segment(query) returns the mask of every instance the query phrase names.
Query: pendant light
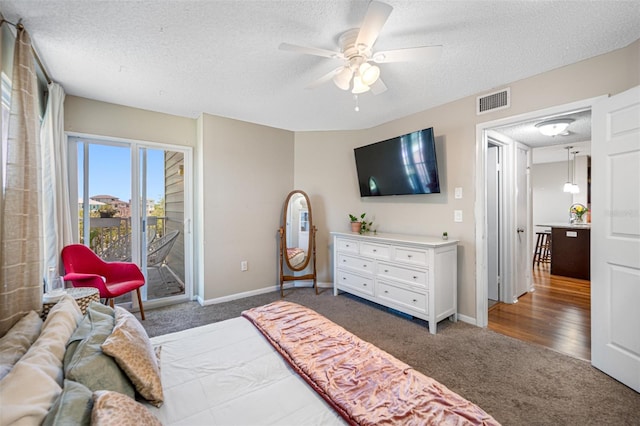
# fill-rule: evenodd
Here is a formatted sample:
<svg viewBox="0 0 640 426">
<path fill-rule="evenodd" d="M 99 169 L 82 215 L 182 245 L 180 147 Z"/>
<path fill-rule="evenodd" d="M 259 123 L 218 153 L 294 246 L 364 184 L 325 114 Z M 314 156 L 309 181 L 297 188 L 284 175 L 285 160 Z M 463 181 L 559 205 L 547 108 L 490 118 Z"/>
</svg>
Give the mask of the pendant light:
<svg viewBox="0 0 640 426">
<path fill-rule="evenodd" d="M 564 149 L 567 149 L 567 180 L 563 187 L 563 192 L 571 193 L 573 185 L 572 181 L 570 177 L 570 150 L 574 147 L 570 146 L 569 146 Z"/>
<path fill-rule="evenodd" d="M 575 182 L 575 176 L 576 158 L 576 154 L 580 151 L 573 151 L 574 160 L 573 161 L 573 165 L 572 172 L 573 170 L 571 192 L 573 194 L 578 194 L 580 191 L 579 187 Z"/>
</svg>

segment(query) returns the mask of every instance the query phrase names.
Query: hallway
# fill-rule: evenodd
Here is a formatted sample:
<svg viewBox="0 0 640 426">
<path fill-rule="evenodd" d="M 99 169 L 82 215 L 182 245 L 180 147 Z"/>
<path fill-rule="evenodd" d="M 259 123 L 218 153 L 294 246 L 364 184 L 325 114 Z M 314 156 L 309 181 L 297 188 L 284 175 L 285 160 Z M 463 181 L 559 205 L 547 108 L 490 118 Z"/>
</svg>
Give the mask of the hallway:
<svg viewBox="0 0 640 426">
<path fill-rule="evenodd" d="M 590 281 L 550 275 L 548 265 L 534 267 L 532 275 L 535 291 L 521 296 L 516 304 L 499 303 L 489 308 L 489 329 L 525 341 L 542 345 L 568 355 L 586 360 L 591 360 Z"/>
</svg>

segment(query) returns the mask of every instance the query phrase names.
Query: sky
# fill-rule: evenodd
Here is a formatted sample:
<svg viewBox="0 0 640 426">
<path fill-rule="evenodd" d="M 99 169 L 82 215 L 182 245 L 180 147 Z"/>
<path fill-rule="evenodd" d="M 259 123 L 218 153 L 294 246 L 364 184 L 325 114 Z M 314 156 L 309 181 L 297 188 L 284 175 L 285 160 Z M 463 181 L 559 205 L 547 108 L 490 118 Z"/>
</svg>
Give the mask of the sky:
<svg viewBox="0 0 640 426">
<path fill-rule="evenodd" d="M 102 195 L 111 195 L 128 202 L 131 198 L 131 171 L 130 148 L 117 146 L 90 144 L 89 149 L 89 196 Z M 162 150 L 147 149 L 147 199 L 151 199 L 157 202 L 164 196 L 164 158 Z M 79 185 L 78 192 L 79 198 L 82 198 L 83 190 L 82 174 L 83 170 L 83 160 L 82 145 L 78 145 L 78 177 Z"/>
</svg>

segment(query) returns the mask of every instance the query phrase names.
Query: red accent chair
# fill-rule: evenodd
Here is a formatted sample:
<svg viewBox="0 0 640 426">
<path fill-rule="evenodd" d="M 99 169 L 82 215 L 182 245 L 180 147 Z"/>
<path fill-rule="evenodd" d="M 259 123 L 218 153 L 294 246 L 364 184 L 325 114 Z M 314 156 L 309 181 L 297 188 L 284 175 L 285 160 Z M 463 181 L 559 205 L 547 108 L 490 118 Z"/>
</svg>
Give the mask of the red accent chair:
<svg viewBox="0 0 640 426">
<path fill-rule="evenodd" d="M 62 248 L 62 258 L 66 273 L 63 280 L 71 281 L 74 287 L 93 287 L 99 289 L 100 297 L 109 300 L 110 306 L 114 306 L 113 299 L 136 289 L 142 321 L 145 319 L 140 289 L 145 283 L 144 276 L 136 264 L 128 262 L 106 262 L 101 259 L 89 248 L 80 244 L 74 244 Z"/>
</svg>

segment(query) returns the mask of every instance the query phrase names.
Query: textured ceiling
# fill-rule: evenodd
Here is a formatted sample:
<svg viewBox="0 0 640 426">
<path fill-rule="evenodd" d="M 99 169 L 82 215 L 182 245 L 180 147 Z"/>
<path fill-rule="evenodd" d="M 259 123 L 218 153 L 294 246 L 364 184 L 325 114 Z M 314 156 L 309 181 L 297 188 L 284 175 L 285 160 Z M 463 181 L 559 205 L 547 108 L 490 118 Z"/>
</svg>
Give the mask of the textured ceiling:
<svg viewBox="0 0 640 426">
<path fill-rule="evenodd" d="M 566 147 L 572 147 L 571 153 L 576 152 L 580 155 L 590 155 L 591 141 L 591 110 L 580 110 L 582 111 L 569 112 L 552 116 L 523 121 L 515 124 L 494 128 L 493 130 L 521 143 L 533 148 L 533 163 L 566 161 L 567 155 Z M 535 124 L 549 120 L 561 118 L 571 120 L 566 133 L 555 136 L 546 136 L 541 134 Z"/>
<path fill-rule="evenodd" d="M 485 92 L 517 80 L 627 46 L 640 37 L 640 1 L 433 1 L 387 0 L 394 8 L 375 46 L 375 51 L 426 45 L 443 45 L 443 54 L 435 64 L 407 63 L 381 64 L 381 74 L 389 90 L 377 96 L 367 93 L 359 96 L 360 111 L 355 113 L 353 96 L 329 82 L 312 90 L 304 86 L 339 65 L 339 61 L 278 50 L 281 41 L 337 51 L 337 39 L 343 31 L 359 26 L 367 9 L 368 1 L 266 1 L 190 1 L 0 0 L 0 12 L 12 22 L 22 19 L 49 74 L 66 89 L 67 94 L 194 118 L 203 112 L 290 130 L 330 130 L 367 128 L 467 96 Z"/>
</svg>

